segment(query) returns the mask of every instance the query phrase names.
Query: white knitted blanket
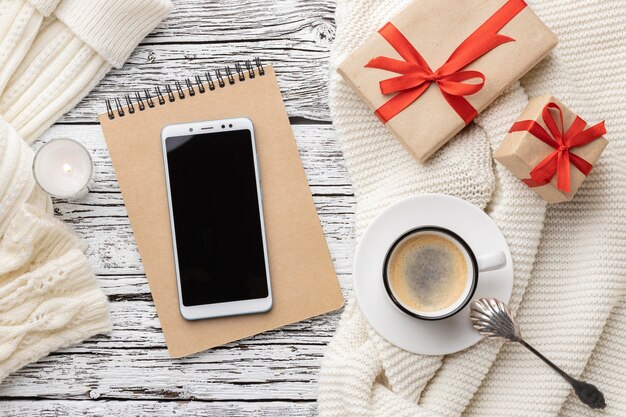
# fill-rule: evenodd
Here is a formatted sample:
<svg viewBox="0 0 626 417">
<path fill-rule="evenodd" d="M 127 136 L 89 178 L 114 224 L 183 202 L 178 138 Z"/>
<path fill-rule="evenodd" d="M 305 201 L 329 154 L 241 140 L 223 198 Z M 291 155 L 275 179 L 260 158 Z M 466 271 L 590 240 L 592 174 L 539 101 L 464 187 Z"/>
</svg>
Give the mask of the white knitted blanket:
<svg viewBox="0 0 626 417">
<path fill-rule="evenodd" d="M 31 169 L 33 153 L 29 145 L 62 114 L 77 104 L 113 66 L 121 67 L 139 41 L 165 17 L 171 6 L 167 0 L 0 0 L 0 382 L 10 373 L 50 352 L 112 329 L 107 299 L 98 286 L 84 253 L 85 245 L 60 222 L 52 218 L 52 205 L 49 197 L 35 185 Z"/>
<path fill-rule="evenodd" d="M 465 351 L 444 357 L 429 357 L 407 353 L 384 340 L 367 324 L 354 299 L 350 301 L 324 359 L 319 388 L 319 411 L 323 417 L 372 416 L 454 417 L 463 416 L 508 417 L 626 415 L 626 200 L 626 70 L 626 48 L 623 37 L 626 32 L 626 10 L 622 0 L 528 0 L 529 5 L 560 38 L 556 51 L 488 108 L 478 119 L 423 165 L 417 164 L 335 72 L 337 66 L 381 25 L 407 5 L 409 0 L 339 0 L 336 13 L 337 32 L 332 51 L 330 97 L 331 111 L 357 197 L 356 233 L 358 238 L 374 217 L 389 205 L 405 197 L 425 192 L 441 192 L 461 197 L 486 210 L 502 230 L 510 246 L 514 261 L 515 283 L 510 304 L 519 319 L 525 338 L 566 370 L 601 387 L 609 405 L 602 414 L 581 406 L 565 382 L 535 357 L 518 345 L 484 341 Z M 607 121 L 609 146 L 572 202 L 549 206 L 492 159 L 491 155 L 530 97 L 550 92 L 589 122 Z"/>
</svg>

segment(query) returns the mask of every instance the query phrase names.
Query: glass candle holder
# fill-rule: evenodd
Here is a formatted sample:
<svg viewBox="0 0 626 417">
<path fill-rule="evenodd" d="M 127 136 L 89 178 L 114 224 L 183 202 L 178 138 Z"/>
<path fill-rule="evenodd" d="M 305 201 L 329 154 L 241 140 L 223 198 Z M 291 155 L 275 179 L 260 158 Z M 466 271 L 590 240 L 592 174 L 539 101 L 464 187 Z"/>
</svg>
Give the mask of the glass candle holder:
<svg viewBox="0 0 626 417">
<path fill-rule="evenodd" d="M 70 200 L 77 200 L 87 195 L 92 184 L 93 166 L 93 160 L 88 150 L 78 141 L 68 138 L 58 138 L 50 141 L 41 146 L 34 156 L 33 165 L 33 172 L 35 180 L 41 189 L 53 197 Z"/>
</svg>

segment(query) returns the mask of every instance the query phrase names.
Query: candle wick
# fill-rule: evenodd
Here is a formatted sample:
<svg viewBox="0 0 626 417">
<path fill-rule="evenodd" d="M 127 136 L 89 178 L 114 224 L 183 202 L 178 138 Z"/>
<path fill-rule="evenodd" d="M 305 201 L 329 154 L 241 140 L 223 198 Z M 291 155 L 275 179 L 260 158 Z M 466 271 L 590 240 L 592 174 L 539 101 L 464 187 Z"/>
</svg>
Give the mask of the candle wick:
<svg viewBox="0 0 626 417">
<path fill-rule="evenodd" d="M 63 169 L 66 174 L 68 174 L 72 172 L 72 166 L 66 163 L 63 165 Z"/>
</svg>

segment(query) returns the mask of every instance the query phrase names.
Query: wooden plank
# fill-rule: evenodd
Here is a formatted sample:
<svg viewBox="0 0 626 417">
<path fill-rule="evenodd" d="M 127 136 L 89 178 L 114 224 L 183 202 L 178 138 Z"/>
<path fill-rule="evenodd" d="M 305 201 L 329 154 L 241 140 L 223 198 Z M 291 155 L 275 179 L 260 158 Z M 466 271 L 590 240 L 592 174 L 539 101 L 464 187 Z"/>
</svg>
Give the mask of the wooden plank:
<svg viewBox="0 0 626 417">
<path fill-rule="evenodd" d="M 0 415 L 15 417 L 31 417 L 35 416 L 44 417 L 74 416 L 93 417 L 113 416 L 152 417 L 170 416 L 221 417 L 239 417 L 245 415 L 260 417 L 288 416 L 293 417 L 311 417 L 317 415 L 317 408 L 315 403 L 306 401 L 292 402 L 244 402 L 240 401 L 218 402 L 186 401 L 170 401 L 166 402 L 146 401 L 128 401 L 108 400 L 86 401 L 50 400 L 15 400 L 8 402 L 0 403 Z"/>
<path fill-rule="evenodd" d="M 186 2 L 176 2 L 172 14 L 151 34 L 141 42 L 122 69 L 113 69 L 86 98 L 59 120 L 63 122 L 94 122 L 98 113 L 105 111 L 104 98 L 120 97 L 125 93 L 161 86 L 228 65 L 259 56 L 265 63 L 274 64 L 289 115 L 318 120 L 330 121 L 327 99 L 328 63 L 329 49 L 334 37 L 334 2 L 330 0 L 295 0 L 265 1 L 260 8 L 258 0 L 245 0 L 236 2 L 195 0 Z"/>
<path fill-rule="evenodd" d="M 190 400 L 195 399 L 215 401 L 242 400 L 312 400 L 316 398 L 316 385 L 320 363 L 325 346 L 320 344 L 300 345 L 243 345 L 235 349 L 216 348 L 206 352 L 179 359 L 171 359 L 165 349 L 122 349 L 90 348 L 83 351 L 61 351 L 52 354 L 8 377 L 0 387 L 0 401 L 12 397 L 39 397 L 61 399 L 78 399 L 97 398 L 139 400 Z"/>
<path fill-rule="evenodd" d="M 329 46 L 334 39 L 335 25 L 334 18 L 335 0 L 247 0 L 229 1 L 221 0 L 208 2 L 204 0 L 173 1 L 174 7 L 168 18 L 141 43 L 157 44 L 169 42 L 180 43 L 194 42 L 199 43 L 223 43 L 272 39 L 297 39 L 304 43 L 316 43 Z"/>
</svg>

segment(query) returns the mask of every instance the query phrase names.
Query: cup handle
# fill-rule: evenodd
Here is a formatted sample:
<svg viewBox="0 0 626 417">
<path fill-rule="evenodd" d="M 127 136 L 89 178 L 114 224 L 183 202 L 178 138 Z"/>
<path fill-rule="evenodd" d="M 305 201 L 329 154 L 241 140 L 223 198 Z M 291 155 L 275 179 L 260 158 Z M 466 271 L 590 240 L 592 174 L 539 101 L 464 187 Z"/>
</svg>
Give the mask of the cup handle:
<svg viewBox="0 0 626 417">
<path fill-rule="evenodd" d="M 506 255 L 501 251 L 497 251 L 477 256 L 477 266 L 479 271 L 483 272 L 495 270 L 503 268 L 507 263 Z"/>
</svg>

